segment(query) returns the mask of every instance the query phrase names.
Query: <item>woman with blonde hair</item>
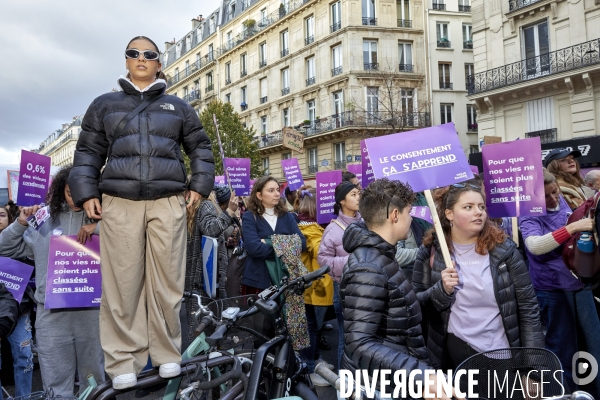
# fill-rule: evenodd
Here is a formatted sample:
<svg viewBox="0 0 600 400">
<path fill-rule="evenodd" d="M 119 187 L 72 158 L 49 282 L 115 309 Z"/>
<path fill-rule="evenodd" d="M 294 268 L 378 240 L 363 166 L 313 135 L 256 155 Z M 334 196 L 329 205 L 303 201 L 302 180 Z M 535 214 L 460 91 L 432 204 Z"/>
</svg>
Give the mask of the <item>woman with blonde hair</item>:
<svg viewBox="0 0 600 400">
<path fill-rule="evenodd" d="M 563 197 L 573 211 L 589 198 L 594 195 L 594 191 L 586 185 L 581 175 L 580 166 L 576 158 L 581 157 L 581 152 L 577 150 L 573 151 L 566 149 L 553 149 L 546 157 L 544 161 L 544 165 L 550 173 L 556 177 L 556 182 L 560 189 Z"/>
</svg>

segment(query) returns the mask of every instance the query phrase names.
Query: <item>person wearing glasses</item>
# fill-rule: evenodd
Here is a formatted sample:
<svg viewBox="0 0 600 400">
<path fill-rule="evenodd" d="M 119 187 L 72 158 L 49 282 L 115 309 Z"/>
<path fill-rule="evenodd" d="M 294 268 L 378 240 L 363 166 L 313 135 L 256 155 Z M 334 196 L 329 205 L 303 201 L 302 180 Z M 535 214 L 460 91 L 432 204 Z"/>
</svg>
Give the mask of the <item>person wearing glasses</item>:
<svg viewBox="0 0 600 400">
<path fill-rule="evenodd" d="M 550 173 L 556 177 L 556 182 L 562 194 L 562 196 L 573 211 L 589 198 L 595 194 L 594 190 L 587 186 L 581 174 L 580 166 L 577 158 L 582 156 L 581 152 L 577 150 L 572 151 L 567 149 L 553 149 L 546 157 L 544 161 L 544 165 Z"/>
<path fill-rule="evenodd" d="M 82 130 L 77 144 L 69 183 L 75 204 L 84 208 L 90 218 L 101 221 L 101 258 L 103 285 L 100 313 L 100 329 L 106 369 L 116 390 L 134 386 L 149 357 L 164 379 L 180 374 L 181 327 L 179 315 L 184 288 L 186 245 L 186 200 L 188 209 L 208 196 L 213 188 L 215 167 L 210 142 L 194 109 L 180 98 L 165 94 L 166 84 L 158 48 L 152 40 L 142 35 L 129 41 L 125 51 L 127 76 L 119 78 L 120 91 L 103 94 L 92 102 L 82 121 Z M 186 174 L 181 147 L 191 159 L 191 180 L 186 188 Z"/>
<path fill-rule="evenodd" d="M 431 362 L 436 368 L 453 369 L 472 355 L 485 351 L 515 347 L 545 347 L 537 299 L 526 266 L 515 245 L 495 223 L 491 222 L 487 215 L 485 197 L 478 182 L 472 180 L 436 190 L 434 194 L 437 210 L 454 266 L 446 268 L 437 237 L 433 230 L 428 231 L 415 261 L 412 284 L 426 319 L 427 343 Z"/>
</svg>

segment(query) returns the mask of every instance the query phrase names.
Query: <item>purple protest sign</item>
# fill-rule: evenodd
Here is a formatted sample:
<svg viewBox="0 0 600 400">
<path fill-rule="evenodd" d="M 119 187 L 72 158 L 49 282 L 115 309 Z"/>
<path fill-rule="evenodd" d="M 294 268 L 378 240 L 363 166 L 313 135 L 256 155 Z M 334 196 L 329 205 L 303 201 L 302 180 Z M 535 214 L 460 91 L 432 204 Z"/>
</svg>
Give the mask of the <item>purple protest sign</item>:
<svg viewBox="0 0 600 400">
<path fill-rule="evenodd" d="M 339 169 L 334 171 L 316 172 L 316 191 L 317 219 L 317 223 L 322 224 L 330 223 L 334 216 L 333 210 L 335 202 L 335 188 L 342 180 L 342 173 Z"/>
<path fill-rule="evenodd" d="M 432 224 L 434 223 L 429 207 L 425 206 L 414 206 L 411 208 L 410 215 L 413 217 L 421 219 L 426 221 Z"/>
<path fill-rule="evenodd" d="M 215 176 L 214 180 L 214 184 L 217 185 L 225 185 L 225 177 L 223 176 Z"/>
<path fill-rule="evenodd" d="M 46 282 L 45 309 L 97 307 L 100 305 L 102 284 L 101 277 L 100 252 L 100 240 L 99 236 L 93 236 L 84 246 L 77 242 L 77 235 L 70 236 L 51 236 L 48 260 L 48 266 Z"/>
<path fill-rule="evenodd" d="M 376 179 L 373 173 L 373 169 L 371 163 L 369 154 L 367 150 L 367 147 L 365 143 L 365 139 L 360 141 L 361 151 L 361 164 L 362 168 L 361 169 L 362 173 L 361 186 L 365 188 L 372 182 Z"/>
<path fill-rule="evenodd" d="M 251 179 L 250 182 L 250 193 L 252 190 L 256 180 L 255 179 Z"/>
<path fill-rule="evenodd" d="M 5 285 L 6 289 L 12 293 L 14 298 L 20 303 L 34 269 L 34 267 L 9 258 L 0 257 L 0 281 Z"/>
<path fill-rule="evenodd" d="M 291 191 L 295 191 L 304 186 L 304 181 L 300 169 L 297 158 L 289 158 L 281 161 L 282 168 L 289 187 Z"/>
<path fill-rule="evenodd" d="M 223 162 L 224 164 L 224 168 L 229 184 L 238 196 L 250 196 L 250 158 L 224 158 Z"/>
<path fill-rule="evenodd" d="M 21 154 L 17 202 L 18 206 L 33 206 L 44 202 L 49 188 L 51 158 L 47 156 L 23 150 L 22 149 Z"/>
<path fill-rule="evenodd" d="M 482 149 L 482 156 L 487 209 L 490 217 L 509 217 L 538 216 L 546 214 L 546 209 L 540 138 L 536 137 L 523 140 L 486 145 Z"/>
<path fill-rule="evenodd" d="M 438 188 L 473 178 L 473 176 L 453 123 L 449 123 L 432 127 L 367 139 L 365 141 L 375 178 L 386 178 L 409 183 L 413 190 L 417 192 L 429 189 Z"/>
<path fill-rule="evenodd" d="M 360 164 L 350 164 L 352 165 L 347 165 L 347 171 L 352 173 L 355 174 L 361 186 L 363 186 L 362 183 L 362 165 Z"/>
<path fill-rule="evenodd" d="M 474 165 L 470 165 L 470 168 L 474 175 L 475 174 L 479 174 L 479 172 L 478 167 Z"/>
</svg>

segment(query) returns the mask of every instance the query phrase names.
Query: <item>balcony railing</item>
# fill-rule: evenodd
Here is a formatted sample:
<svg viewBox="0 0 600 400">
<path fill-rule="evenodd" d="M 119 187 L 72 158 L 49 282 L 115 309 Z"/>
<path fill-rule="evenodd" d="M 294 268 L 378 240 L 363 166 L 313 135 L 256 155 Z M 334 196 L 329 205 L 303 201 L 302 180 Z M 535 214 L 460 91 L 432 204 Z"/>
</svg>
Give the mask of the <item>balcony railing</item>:
<svg viewBox="0 0 600 400">
<path fill-rule="evenodd" d="M 468 94 L 475 94 L 512 85 L 542 77 L 578 69 L 600 63 L 600 38 L 537 56 L 468 76 L 467 84 Z"/>
<path fill-rule="evenodd" d="M 200 91 L 193 91 L 188 94 L 189 95 L 184 96 L 183 100 L 189 103 L 190 103 L 196 100 L 200 100 L 201 99 L 200 95 Z"/>
<path fill-rule="evenodd" d="M 471 12 L 471 6 L 469 5 L 460 5 L 459 3 L 459 12 Z"/>
<path fill-rule="evenodd" d="M 214 61 L 214 52 L 206 55 L 201 58 L 194 63 L 190 64 L 188 68 L 185 68 L 181 71 L 177 71 L 174 76 L 168 79 L 168 85 L 170 86 L 175 84 L 187 77 L 191 75 L 210 63 L 210 62 Z"/>
<path fill-rule="evenodd" d="M 478 124 L 476 123 L 472 124 L 468 124 L 468 132 L 477 132 L 478 130 Z"/>
<path fill-rule="evenodd" d="M 362 25 L 365 26 L 376 26 L 377 24 L 377 18 L 369 17 L 363 17 L 362 20 Z"/>
<path fill-rule="evenodd" d="M 556 127 L 551 129 L 541 130 L 540 131 L 530 132 L 525 133 L 526 138 L 540 137 L 540 140 L 542 144 L 556 142 L 557 140 L 557 131 Z"/>
<path fill-rule="evenodd" d="M 412 20 L 401 19 L 397 19 L 397 27 L 412 28 Z"/>
<path fill-rule="evenodd" d="M 509 12 L 511 12 L 519 9 L 536 3 L 541 1 L 543 0 L 509 0 Z"/>
<path fill-rule="evenodd" d="M 214 84 L 212 84 L 208 85 L 205 89 L 205 93 L 208 93 L 213 91 L 214 89 Z"/>
<path fill-rule="evenodd" d="M 442 40 L 438 39 L 437 42 L 437 47 L 440 48 L 450 48 L 451 46 L 451 42 L 448 40 Z"/>
<path fill-rule="evenodd" d="M 289 49 L 287 48 L 282 50 L 281 51 L 281 56 L 282 58 L 288 55 L 289 53 Z"/>
<path fill-rule="evenodd" d="M 305 38 L 305 45 L 308 45 L 314 42 L 314 35 L 312 35 L 310 36 Z"/>
<path fill-rule="evenodd" d="M 306 86 L 309 86 L 315 84 L 316 80 L 316 77 L 311 77 L 307 79 L 306 80 Z"/>
<path fill-rule="evenodd" d="M 413 69 L 413 65 L 411 64 L 399 64 L 399 71 L 401 72 L 405 72 L 410 73 L 414 72 Z"/>
<path fill-rule="evenodd" d="M 341 66 L 334 68 L 331 70 L 332 74 L 332 77 L 336 76 L 342 73 L 343 71 L 343 67 Z"/>
<path fill-rule="evenodd" d="M 281 90 L 282 96 L 288 95 L 290 92 L 290 88 L 288 87 L 286 88 L 285 88 Z"/>
<path fill-rule="evenodd" d="M 439 85 L 440 89 L 444 89 L 451 90 L 453 89 L 453 84 L 448 82 L 439 82 Z"/>
<path fill-rule="evenodd" d="M 377 71 L 379 68 L 379 63 L 364 63 L 364 70 L 367 71 Z"/>
<path fill-rule="evenodd" d="M 246 103 L 242 103 L 240 106 L 242 111 L 244 111 L 248 109 L 248 105 Z"/>
<path fill-rule="evenodd" d="M 334 169 L 336 170 L 340 170 L 346 167 L 346 161 L 335 161 L 334 164 Z"/>
<path fill-rule="evenodd" d="M 464 41 L 463 44 L 463 49 L 473 49 L 473 44 L 472 40 L 468 40 L 470 41 Z"/>
<path fill-rule="evenodd" d="M 332 24 L 330 28 L 332 33 L 340 29 L 341 29 L 341 21 L 340 21 Z"/>
<path fill-rule="evenodd" d="M 446 5 L 443 3 L 434 3 L 436 2 L 432 3 L 432 8 L 435 10 L 444 10 L 446 9 Z"/>
<path fill-rule="evenodd" d="M 262 97 L 260 99 L 260 104 L 263 104 L 267 102 L 268 97 L 266 96 Z"/>
<path fill-rule="evenodd" d="M 247 75 L 247 71 L 246 70 L 242 70 L 240 73 L 240 78 L 242 78 L 246 76 Z"/>
<path fill-rule="evenodd" d="M 263 68 L 267 66 L 267 61 L 265 60 L 261 60 L 259 63 L 259 68 Z"/>
<path fill-rule="evenodd" d="M 318 171 L 318 165 L 309 165 L 308 168 L 308 174 L 316 174 Z"/>
</svg>

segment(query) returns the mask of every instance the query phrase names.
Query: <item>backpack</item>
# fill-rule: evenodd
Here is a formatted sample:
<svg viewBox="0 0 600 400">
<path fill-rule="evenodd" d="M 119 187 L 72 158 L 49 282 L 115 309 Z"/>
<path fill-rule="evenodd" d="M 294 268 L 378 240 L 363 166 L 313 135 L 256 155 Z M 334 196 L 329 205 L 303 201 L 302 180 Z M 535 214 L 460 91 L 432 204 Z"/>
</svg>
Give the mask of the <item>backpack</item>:
<svg viewBox="0 0 600 400">
<path fill-rule="evenodd" d="M 588 199 L 577 208 L 573 212 L 568 218 L 567 225 L 585 218 L 591 218 L 593 221 L 593 227 L 594 249 L 593 256 L 588 256 L 585 262 L 586 268 L 582 268 L 583 262 L 579 261 L 584 259 L 584 255 L 582 251 L 578 249 L 577 244 L 582 232 L 574 233 L 563 245 L 562 257 L 565 264 L 583 283 L 588 283 L 600 279 L 600 253 L 598 250 L 598 235 L 596 221 L 596 216 L 599 200 L 600 202 L 600 192 Z"/>
</svg>

